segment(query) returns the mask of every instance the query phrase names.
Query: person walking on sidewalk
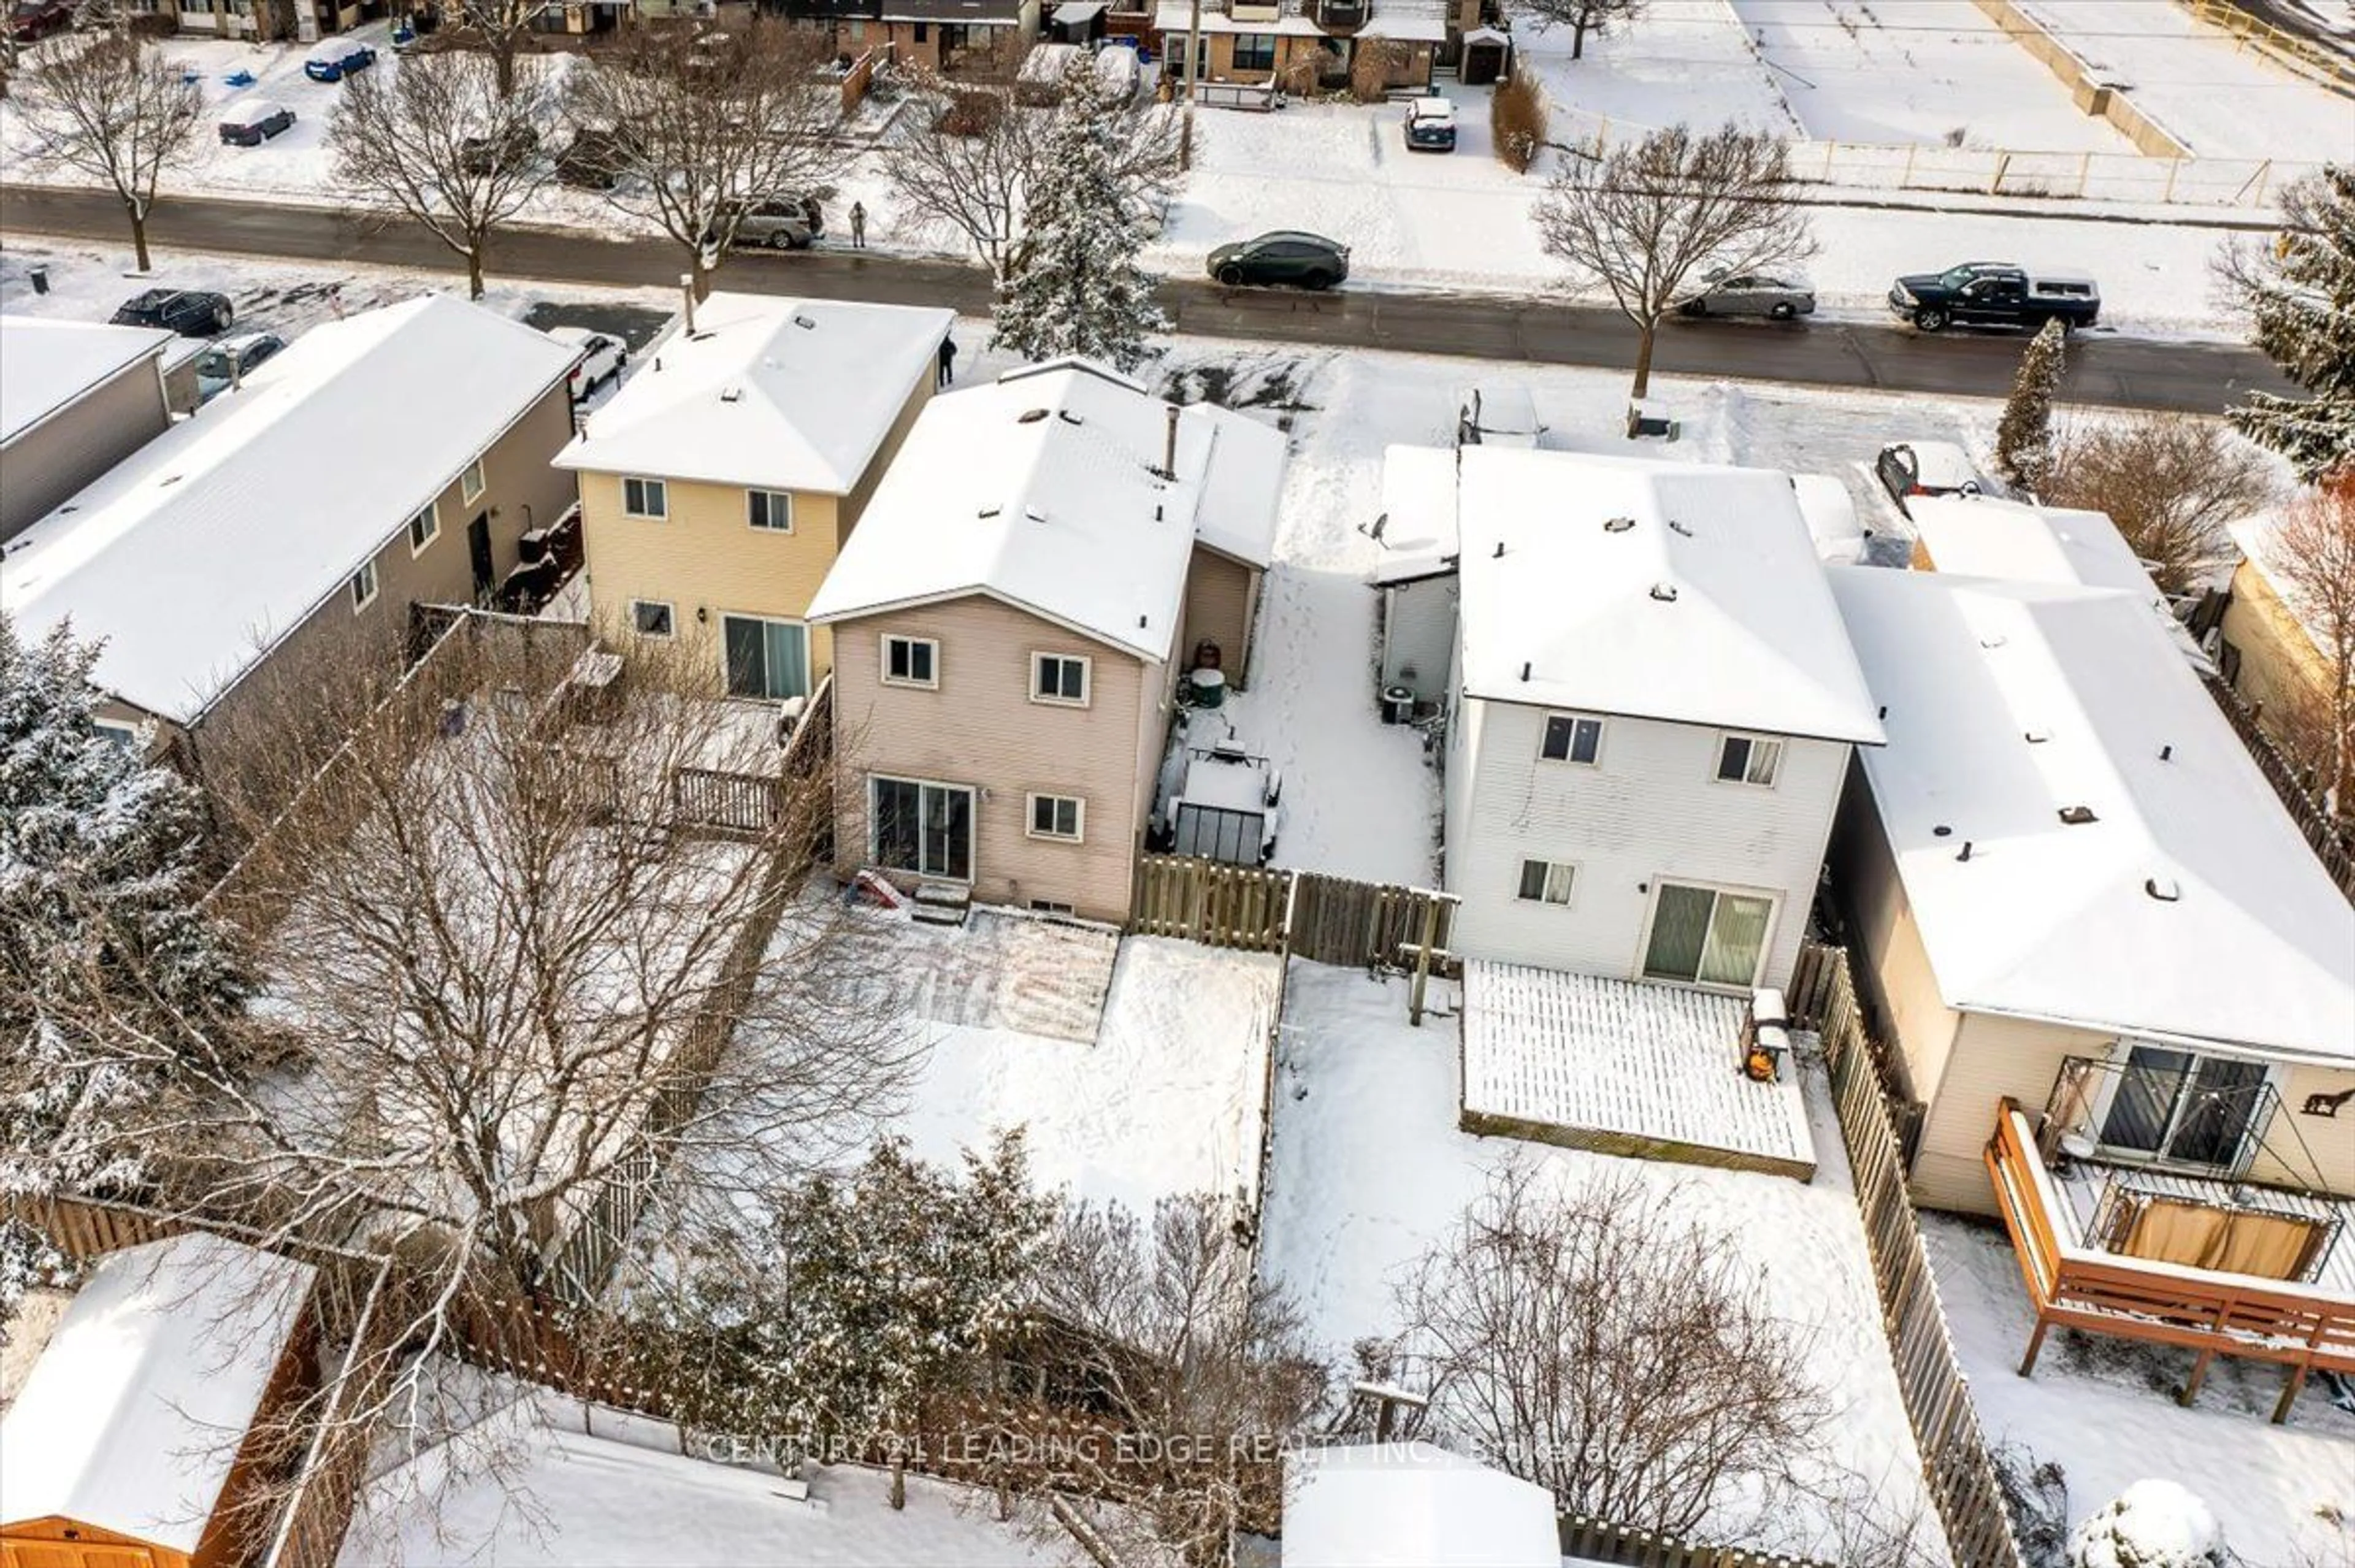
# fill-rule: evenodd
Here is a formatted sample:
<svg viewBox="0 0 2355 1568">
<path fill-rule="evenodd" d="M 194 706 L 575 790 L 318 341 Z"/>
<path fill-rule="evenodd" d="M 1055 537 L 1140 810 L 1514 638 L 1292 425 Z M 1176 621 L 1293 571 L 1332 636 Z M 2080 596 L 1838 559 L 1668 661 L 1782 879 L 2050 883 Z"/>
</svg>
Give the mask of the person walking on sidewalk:
<svg viewBox="0 0 2355 1568">
<path fill-rule="evenodd" d="M 958 350 L 953 337 L 944 336 L 938 351 L 936 388 L 953 387 L 954 375 L 954 362 Z"/>
<path fill-rule="evenodd" d="M 866 212 L 862 203 L 855 201 L 849 214 L 851 240 L 854 249 L 865 249 Z"/>
</svg>

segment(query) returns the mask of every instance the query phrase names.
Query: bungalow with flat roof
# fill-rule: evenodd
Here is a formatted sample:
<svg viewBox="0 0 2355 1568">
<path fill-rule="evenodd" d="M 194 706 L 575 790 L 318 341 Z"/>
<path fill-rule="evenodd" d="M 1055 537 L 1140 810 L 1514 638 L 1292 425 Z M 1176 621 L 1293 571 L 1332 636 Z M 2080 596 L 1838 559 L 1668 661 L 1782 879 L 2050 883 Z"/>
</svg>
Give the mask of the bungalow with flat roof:
<svg viewBox="0 0 2355 1568">
<path fill-rule="evenodd" d="M 1134 870 L 1161 769 L 1178 670 L 1205 664 L 1241 672 L 1273 539 L 1286 458 L 1283 433 L 1245 415 L 1203 403 L 1178 407 L 1101 366 L 1067 360 L 1010 372 L 993 383 L 938 397 L 924 411 L 808 612 L 835 638 L 840 869 L 875 868 L 911 885 L 933 882 L 969 898 L 1115 922 L 1128 917 Z"/>
<path fill-rule="evenodd" d="M 640 368 L 555 461 L 579 475 L 586 567 L 592 613 L 611 637 L 679 644 L 709 671 L 711 688 L 733 697 L 780 701 L 808 696 L 834 664 L 829 634 L 809 621 L 810 603 L 935 388 L 936 356 L 955 318 L 947 310 L 715 292 L 638 355 Z"/>
</svg>

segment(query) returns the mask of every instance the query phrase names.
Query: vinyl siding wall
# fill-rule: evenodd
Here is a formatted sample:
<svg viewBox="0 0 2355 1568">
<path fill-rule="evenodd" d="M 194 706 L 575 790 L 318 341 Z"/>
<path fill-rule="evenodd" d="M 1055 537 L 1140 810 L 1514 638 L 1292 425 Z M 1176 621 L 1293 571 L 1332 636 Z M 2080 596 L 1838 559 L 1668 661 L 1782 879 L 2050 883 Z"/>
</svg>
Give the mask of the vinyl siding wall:
<svg viewBox="0 0 2355 1568">
<path fill-rule="evenodd" d="M 1240 690 L 1248 687 L 1254 617 L 1261 573 L 1244 564 L 1198 544 L 1191 553 L 1177 656 L 1182 666 L 1191 668 L 1196 645 L 1205 639 L 1218 644 L 1229 686 Z"/>
<path fill-rule="evenodd" d="M 1857 980 L 1896 1037 L 1893 1044 L 1907 1094 L 1920 1102 L 1934 1098 L 1963 1019 L 1945 1003 L 1859 764 L 1853 763 L 1829 852 L 1833 884 L 1849 914 L 1865 967 Z"/>
<path fill-rule="evenodd" d="M 847 874 L 868 859 L 868 779 L 879 775 L 975 787 L 978 791 L 973 867 L 975 901 L 1023 907 L 1037 900 L 1064 903 L 1089 919 L 1124 922 L 1150 777 L 1157 767 L 1167 667 L 1113 650 L 991 599 L 974 597 L 847 621 L 835 624 L 838 868 Z M 1071 708 L 1029 701 L 1033 652 L 1073 653 L 1092 659 L 1090 707 Z M 885 686 L 881 679 L 882 639 L 888 635 L 933 638 L 939 643 L 938 689 Z M 1085 802 L 1084 842 L 1074 844 L 1029 837 L 1026 798 L 1032 793 L 1078 796 Z"/>
<path fill-rule="evenodd" d="M 0 449 L 0 467 L 5 467 L 5 484 L 0 485 L 0 540 L 8 539 L 48 513 L 117 463 L 168 428 L 170 421 L 155 357 L 144 357 Z"/>
<path fill-rule="evenodd" d="M 1456 624 L 1458 579 L 1449 574 L 1380 590 L 1382 610 L 1380 684 L 1384 688 L 1394 685 L 1408 687 L 1421 702 L 1443 700 Z"/>
<path fill-rule="evenodd" d="M 1481 710 L 1476 745 L 1450 773 L 1448 889 L 1463 898 L 1455 945 L 1473 957 L 1640 979 L 1646 925 L 1661 880 L 1773 893 L 1777 902 L 1758 984 L 1779 987 L 1790 977 L 1850 751 L 1843 742 L 1786 739 L 1775 783 L 1770 788 L 1719 783 L 1714 777 L 1721 731 L 1607 715 L 1597 766 L 1541 761 L 1539 752 L 1547 709 L 1465 699 L 1463 709 Z M 1576 864 L 1575 895 L 1567 907 L 1520 901 L 1514 895 L 1524 858 Z"/>
<path fill-rule="evenodd" d="M 2326 703 L 2331 680 L 2322 653 L 2263 574 L 2245 560 L 2233 571 L 2231 598 L 2220 626 L 2223 641 L 2237 652 L 2240 659 L 2232 685 L 2243 700 L 2259 708 L 2261 722 L 2269 732 L 2278 732 L 2278 720 L 2303 706 Z"/>
</svg>

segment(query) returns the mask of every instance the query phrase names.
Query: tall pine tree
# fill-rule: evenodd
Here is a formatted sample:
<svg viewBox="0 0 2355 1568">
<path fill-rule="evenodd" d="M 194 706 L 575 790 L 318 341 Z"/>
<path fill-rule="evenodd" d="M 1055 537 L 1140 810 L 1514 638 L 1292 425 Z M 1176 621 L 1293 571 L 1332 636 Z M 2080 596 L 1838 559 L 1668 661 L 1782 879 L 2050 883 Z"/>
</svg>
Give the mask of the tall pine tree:
<svg viewBox="0 0 2355 1568">
<path fill-rule="evenodd" d="M 140 1182 L 148 1153 L 138 1134 L 142 1107 L 170 1083 L 173 1060 L 225 1032 L 208 1027 L 243 1006 L 250 982 L 231 946 L 196 906 L 202 892 L 200 816 L 195 790 L 176 773 L 144 763 L 94 725 L 91 674 L 98 652 L 59 626 L 37 644 L 21 641 L 11 619 L 0 614 L 0 1195 L 22 1197 Z M 0 1322 L 29 1279 L 55 1260 L 27 1228 L 0 1224 Z"/>
<path fill-rule="evenodd" d="M 1998 426 L 1996 461 L 1998 472 L 2008 484 L 2031 494 L 2046 489 L 2052 455 L 2052 413 L 2054 398 L 2065 362 L 2064 328 L 2057 318 L 2041 327 L 2024 352 L 2013 389 L 2006 402 Z"/>
<path fill-rule="evenodd" d="M 2302 399 L 2254 391 L 2226 417 L 2242 433 L 2287 457 L 2302 479 L 2311 482 L 2355 462 L 2355 165 L 2332 165 L 2283 191 L 2283 228 L 2268 251 L 2230 254 L 2223 272 L 2255 322 L 2254 342 L 2307 396 Z"/>
<path fill-rule="evenodd" d="M 1003 346 L 1033 361 L 1076 355 L 1105 362 L 1124 372 L 1147 357 L 1146 336 L 1167 325 L 1153 297 L 1153 281 L 1136 263 L 1146 235 L 1122 189 L 1119 169 L 1123 134 L 1118 106 L 1092 60 L 1082 56 L 1062 76 L 1061 97 L 1046 135 L 1038 174 L 1027 194 L 1025 230 L 995 304 L 993 346 Z"/>
</svg>

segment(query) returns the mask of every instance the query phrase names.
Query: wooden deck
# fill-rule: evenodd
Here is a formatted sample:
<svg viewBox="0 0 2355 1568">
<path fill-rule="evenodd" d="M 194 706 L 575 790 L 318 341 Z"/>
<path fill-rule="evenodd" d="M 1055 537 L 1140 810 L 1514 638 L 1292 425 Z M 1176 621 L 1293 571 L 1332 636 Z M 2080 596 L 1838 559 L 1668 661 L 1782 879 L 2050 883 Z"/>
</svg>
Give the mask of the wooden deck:
<svg viewBox="0 0 2355 1568">
<path fill-rule="evenodd" d="M 2285 1384 L 2272 1419 L 2286 1421 L 2311 1371 L 2355 1374 L 2355 1293 L 2324 1285 L 2303 1285 L 2146 1261 L 2090 1250 L 2079 1243 L 2074 1212 L 2042 1163 L 2027 1116 L 2007 1101 L 1985 1153 L 1986 1165 L 2036 1314 L 2036 1326 L 2019 1371 L 2030 1376 L 2045 1338 L 2053 1325 L 2195 1350 L 2196 1358 L 2179 1401 L 2191 1403 L 2215 1355 L 2272 1361 L 2286 1368 Z"/>
</svg>

